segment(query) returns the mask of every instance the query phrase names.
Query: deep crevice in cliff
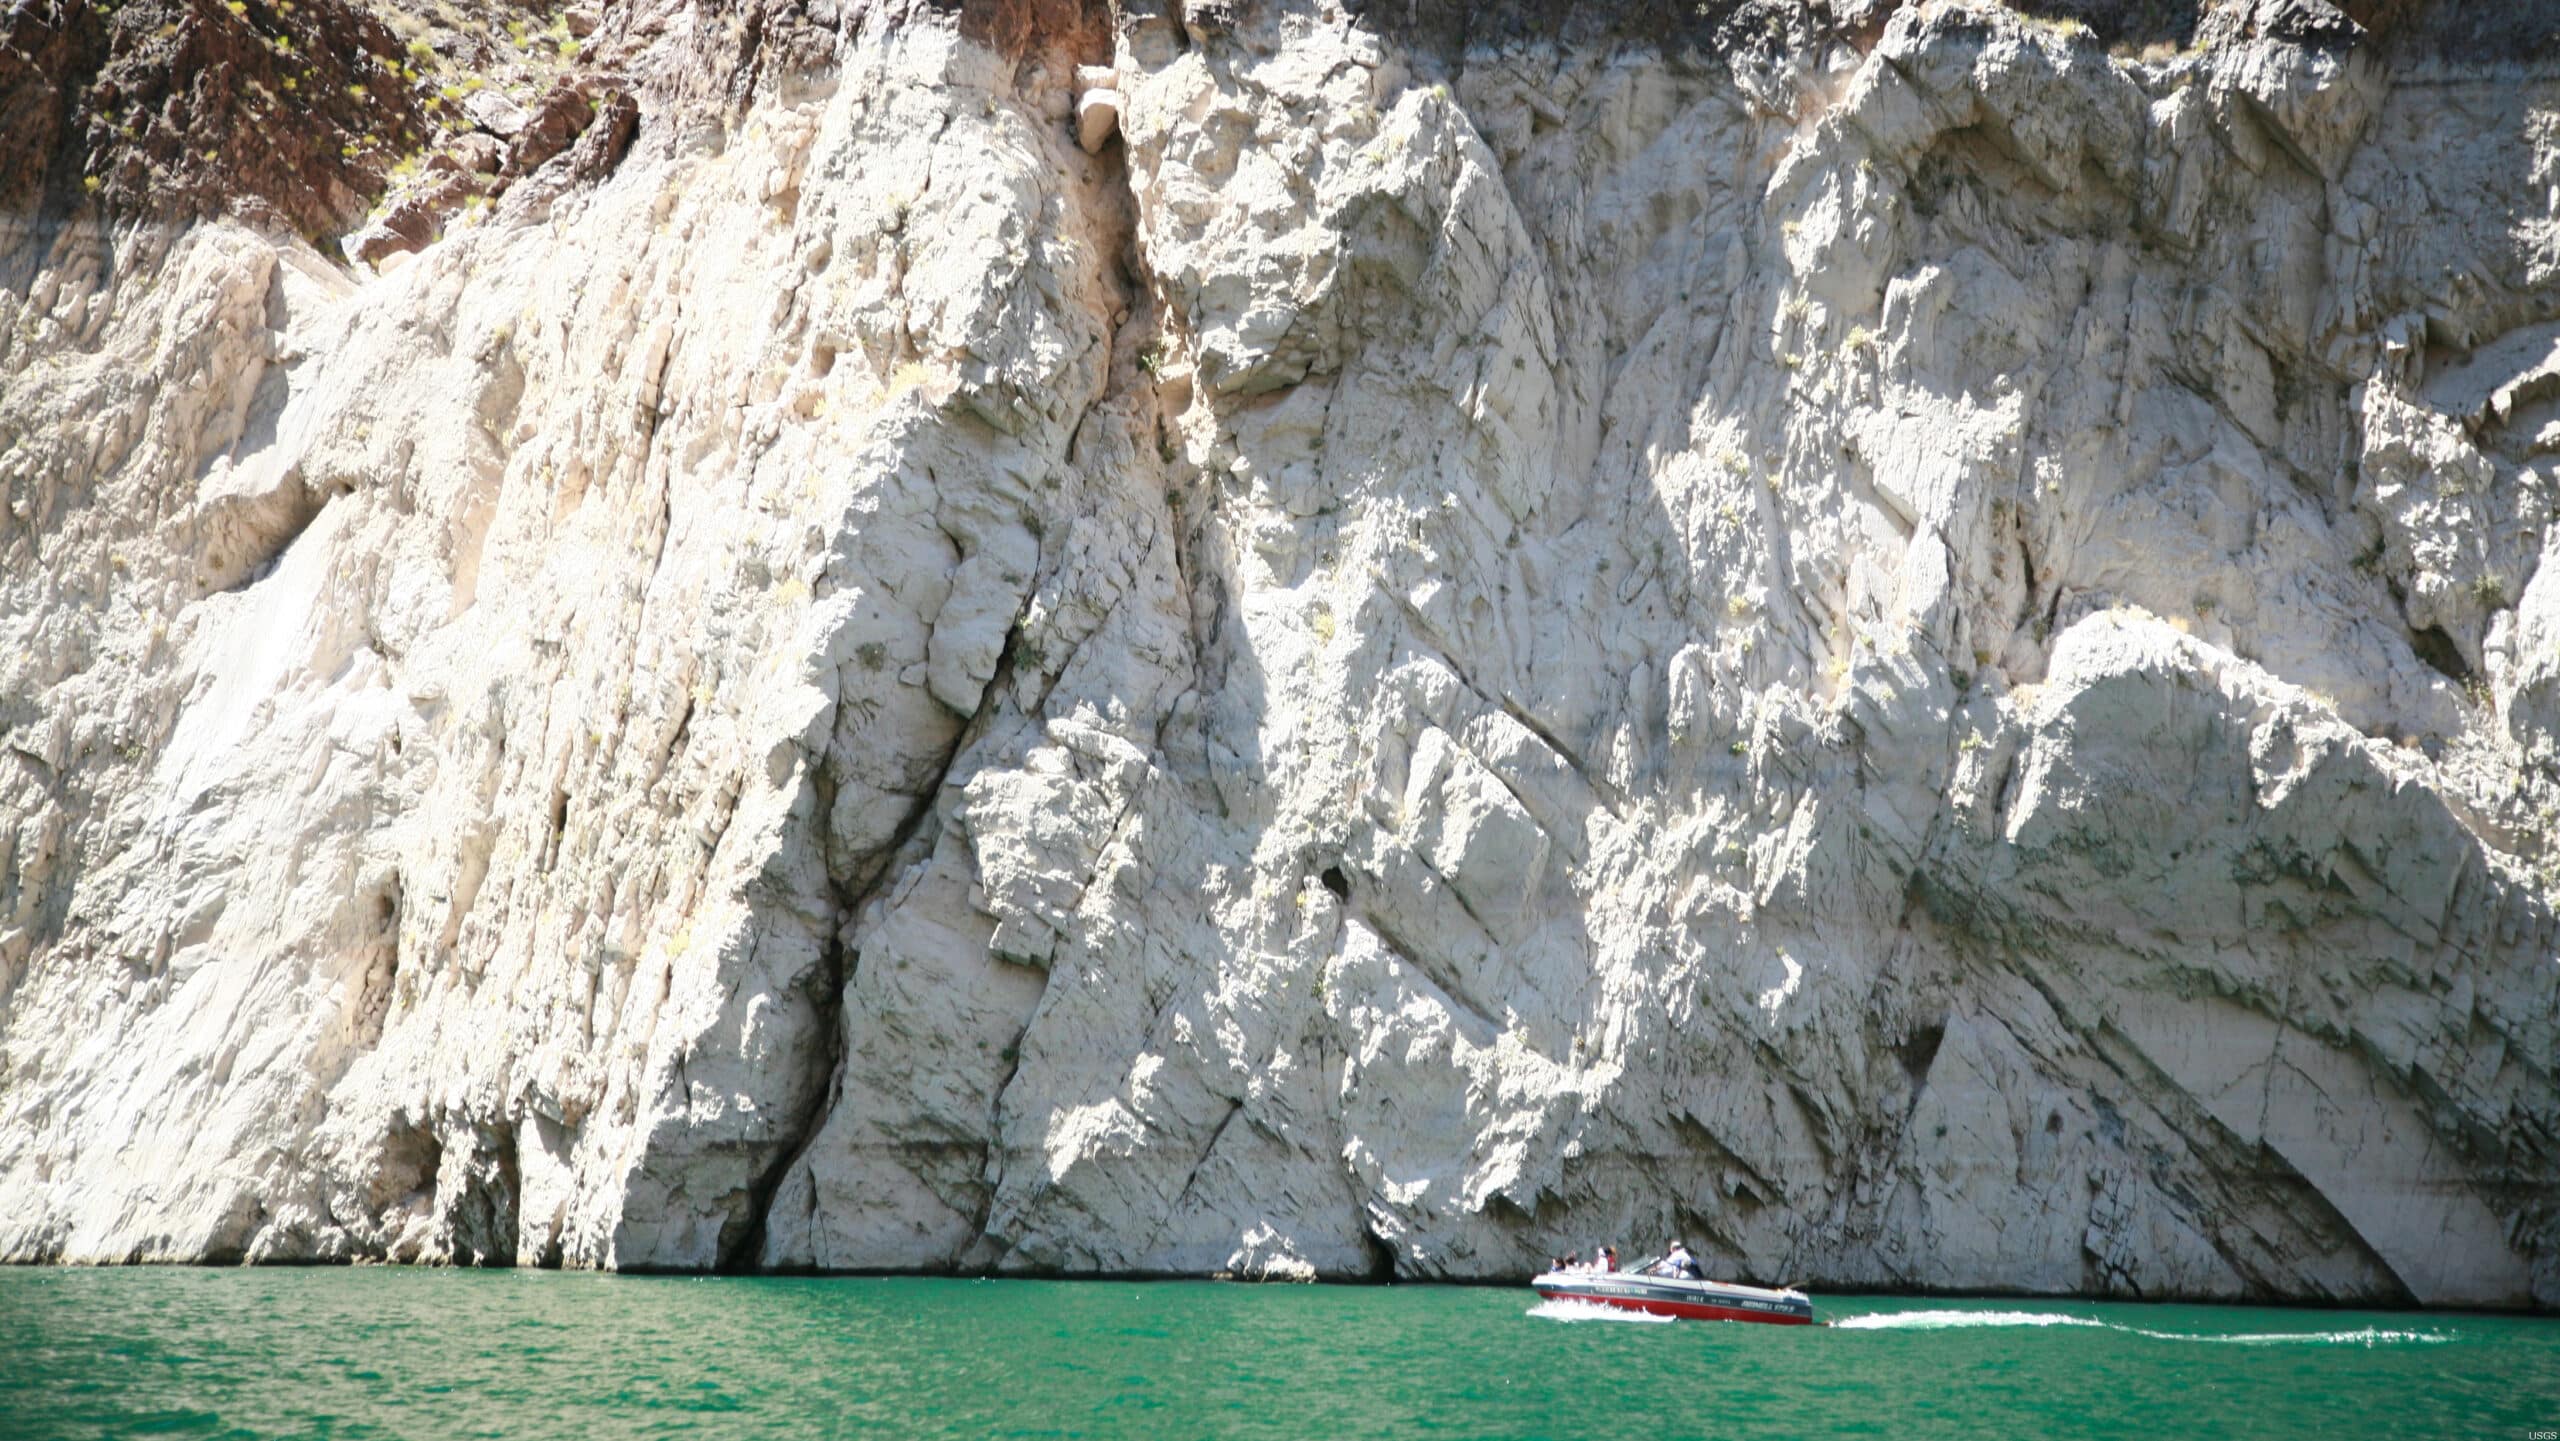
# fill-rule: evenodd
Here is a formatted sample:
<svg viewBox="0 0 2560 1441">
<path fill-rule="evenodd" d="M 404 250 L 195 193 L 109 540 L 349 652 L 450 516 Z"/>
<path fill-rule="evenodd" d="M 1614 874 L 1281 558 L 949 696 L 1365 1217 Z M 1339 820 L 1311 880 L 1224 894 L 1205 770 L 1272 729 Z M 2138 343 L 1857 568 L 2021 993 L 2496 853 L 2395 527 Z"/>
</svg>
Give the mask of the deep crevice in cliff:
<svg viewBox="0 0 2560 1441">
<path fill-rule="evenodd" d="M 802 1162 L 841 1096 L 848 1041 L 845 996 L 859 974 L 860 955 L 849 943 L 864 908 L 883 886 L 894 884 L 907 866 L 924 858 L 908 856 L 921 830 L 932 816 L 953 765 L 964 751 L 972 726 L 966 728 L 943 757 L 930 785 L 919 795 L 870 866 L 868 875 L 854 881 L 841 869 L 832 828 L 838 782 L 823 755 L 811 762 L 811 782 L 816 794 L 814 812 L 832 893 L 832 911 L 817 982 L 809 1001 L 821 1022 L 815 1027 L 821 1046 L 804 1073 L 815 1078 L 795 1116 L 778 1134 L 772 1155 L 748 1189 L 743 1228 L 724 1248 L 717 1269 L 728 1274 L 762 1270 L 774 1197 L 793 1168 Z"/>
</svg>

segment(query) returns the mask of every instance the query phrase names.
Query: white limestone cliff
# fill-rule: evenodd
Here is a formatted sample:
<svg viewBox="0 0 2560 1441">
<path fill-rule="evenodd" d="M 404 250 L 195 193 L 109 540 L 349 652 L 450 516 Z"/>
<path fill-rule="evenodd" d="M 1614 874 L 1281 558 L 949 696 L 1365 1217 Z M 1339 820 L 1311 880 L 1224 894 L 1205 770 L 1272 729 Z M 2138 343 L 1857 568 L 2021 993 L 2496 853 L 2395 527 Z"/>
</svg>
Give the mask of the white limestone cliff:
<svg viewBox="0 0 2560 1441">
<path fill-rule="evenodd" d="M 2560 1306 L 2560 572 L 2544 574 L 2560 455 L 2560 67 L 2452 55 L 2299 0 L 2220 7 L 2188 48 L 2140 52 L 1986 3 L 1741 8 L 1699 36 L 1517 31 L 1443 45 L 1412 5 L 1127 3 L 1095 25 L 990 29 L 918 4 L 793 13 L 820 42 L 750 68 L 673 5 L 607 16 L 641 111 L 628 155 L 572 147 L 420 251 L 373 268 L 244 221 L 17 230 L 43 257 L 0 320 L 0 1256 L 18 1260 L 383 1259 L 601 1266 L 1506 1277 L 1564 1250 L 1678 1235 L 1727 1272 L 1845 1286 Z"/>
</svg>

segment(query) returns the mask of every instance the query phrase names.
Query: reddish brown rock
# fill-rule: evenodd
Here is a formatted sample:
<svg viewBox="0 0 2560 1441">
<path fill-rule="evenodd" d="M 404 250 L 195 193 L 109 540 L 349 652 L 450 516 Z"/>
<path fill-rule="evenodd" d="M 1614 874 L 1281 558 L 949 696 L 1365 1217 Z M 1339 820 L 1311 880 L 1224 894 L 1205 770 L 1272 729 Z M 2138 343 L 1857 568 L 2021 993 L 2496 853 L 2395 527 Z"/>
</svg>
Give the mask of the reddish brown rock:
<svg viewBox="0 0 2560 1441">
<path fill-rule="evenodd" d="M 339 0 L 250 0 L 237 12 L 218 0 L 133 0 L 109 13 L 81 4 L 16 7 L 0 23 L 0 204 L 58 206 L 92 196 L 120 210 L 184 217 L 233 210 L 270 213 L 307 234 L 336 234 L 360 219 L 391 161 L 423 140 L 423 117 L 398 70 L 403 48 L 382 21 Z"/>
<path fill-rule="evenodd" d="M 595 120 L 580 138 L 572 157 L 573 177 L 581 181 L 598 179 L 612 172 L 629 148 L 637 130 L 640 117 L 639 107 L 627 93 L 617 91 L 608 94 L 601 103 Z"/>
<path fill-rule="evenodd" d="M 578 82 L 564 81 L 545 94 L 533 109 L 507 151 L 502 173 L 511 177 L 527 174 L 569 148 L 595 118 L 597 105 Z"/>
<path fill-rule="evenodd" d="M 392 254 L 417 251 L 441 236 L 446 221 L 473 197 L 489 194 L 492 187 L 484 176 L 471 172 L 449 169 L 432 171 L 424 183 L 409 189 L 376 221 L 349 239 L 346 249 L 353 258 L 374 264 Z"/>
</svg>

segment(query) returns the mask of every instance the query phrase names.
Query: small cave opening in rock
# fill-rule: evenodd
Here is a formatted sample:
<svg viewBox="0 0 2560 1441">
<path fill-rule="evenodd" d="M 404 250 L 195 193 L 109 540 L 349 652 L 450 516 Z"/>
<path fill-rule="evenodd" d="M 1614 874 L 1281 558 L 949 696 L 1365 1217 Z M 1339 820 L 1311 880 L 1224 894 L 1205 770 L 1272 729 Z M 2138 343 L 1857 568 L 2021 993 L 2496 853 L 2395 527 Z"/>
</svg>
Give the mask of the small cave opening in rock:
<svg viewBox="0 0 2560 1441">
<path fill-rule="evenodd" d="M 547 873 L 556 866 L 561 852 L 572 796 L 566 785 L 555 785 L 548 812 L 549 828 L 544 841 L 541 864 L 543 871 Z"/>
<path fill-rule="evenodd" d="M 1943 1042 L 1946 1022 L 1942 1018 L 1923 1026 L 1917 1027 L 1898 1049 L 1898 1054 L 1915 1087 L 1925 1079 Z"/>
<path fill-rule="evenodd" d="M 1369 1254 L 1370 1262 L 1367 1280 L 1376 1284 L 1394 1284 L 1398 1278 L 1394 1249 L 1388 1242 L 1373 1231 L 1364 1229 L 1364 1240 Z"/>
<path fill-rule="evenodd" d="M 2473 681 L 2473 673 L 2452 637 L 2439 626 L 2411 631 L 2411 648 L 2422 661 L 2457 684 L 2467 686 Z"/>
<path fill-rule="evenodd" d="M 1348 900 L 1350 892 L 1347 877 L 1339 865 L 1329 865 L 1323 869 L 1318 878 L 1321 884 L 1338 899 Z"/>
</svg>

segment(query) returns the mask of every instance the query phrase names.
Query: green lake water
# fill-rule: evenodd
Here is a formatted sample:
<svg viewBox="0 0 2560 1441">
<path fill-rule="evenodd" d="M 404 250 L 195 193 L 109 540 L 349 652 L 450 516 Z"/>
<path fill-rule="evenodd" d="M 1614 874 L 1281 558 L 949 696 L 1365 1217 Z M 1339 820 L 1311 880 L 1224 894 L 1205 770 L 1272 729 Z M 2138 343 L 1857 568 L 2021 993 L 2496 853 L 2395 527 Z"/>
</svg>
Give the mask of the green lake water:
<svg viewBox="0 0 2560 1441">
<path fill-rule="evenodd" d="M 2479 1437 L 2526 1441 L 2560 1427 L 2560 1320 L 2496 1316 L 1816 1296 L 1830 1329 L 1582 1319 L 1519 1288 L 1273 1286 L 872 1278 L 671 1278 L 389 1269 L 0 1269 L 0 1437 L 80 1438 L 143 1436 L 501 1438 L 737 1437 L 1803 1437 Z"/>
</svg>

